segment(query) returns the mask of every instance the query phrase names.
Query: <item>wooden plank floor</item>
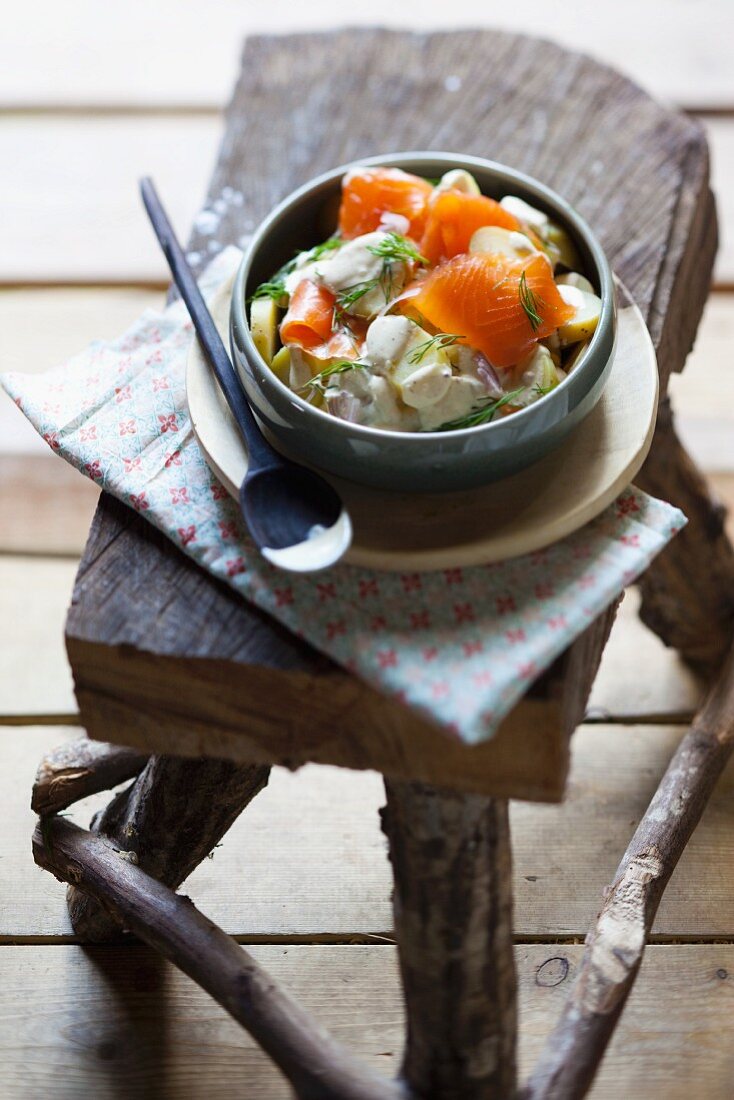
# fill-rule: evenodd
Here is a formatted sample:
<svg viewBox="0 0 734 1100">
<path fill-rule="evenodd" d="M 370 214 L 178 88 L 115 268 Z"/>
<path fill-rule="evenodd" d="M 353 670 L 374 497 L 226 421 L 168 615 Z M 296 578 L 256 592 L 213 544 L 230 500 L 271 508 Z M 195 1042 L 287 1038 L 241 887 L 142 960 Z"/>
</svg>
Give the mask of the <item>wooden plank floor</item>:
<svg viewBox="0 0 734 1100">
<path fill-rule="evenodd" d="M 16 8 L 0 39 L 0 206 L 9 213 L 0 263 L 0 369 L 46 371 L 94 339 L 116 336 L 140 311 L 161 302 L 166 273 L 139 210 L 134 180 L 152 170 L 182 231 L 199 206 L 221 128 L 220 112 L 234 75 L 242 33 L 326 27 L 344 20 L 336 0 L 315 0 L 283 28 L 266 9 L 234 0 L 210 0 L 204 37 L 199 15 L 172 0 L 116 6 L 76 0 L 62 6 L 44 0 Z M 0 1100 L 256 1098 L 286 1100 L 286 1084 L 246 1035 L 189 980 L 139 946 L 85 950 L 73 941 L 61 886 L 31 863 L 29 791 L 38 759 L 50 746 L 78 735 L 75 700 L 63 646 L 63 615 L 98 490 L 49 454 L 8 399 L 0 395 L 0 770 L 0 802 L 6 813 L 0 848 Z M 390 874 L 377 814 L 384 795 L 377 775 L 310 766 L 293 775 L 277 768 L 269 785 L 185 886 L 198 905 L 244 944 L 334 1032 L 382 1072 L 393 1073 L 400 1058 L 402 1015 L 391 927 Z M 578 965 L 583 936 L 623 849 L 701 696 L 702 685 L 639 621 L 634 591 L 625 599 L 595 685 L 586 722 L 575 736 L 568 797 L 563 806 L 513 805 L 517 954 L 521 1000 L 521 1064 L 525 1072 L 555 1020 Z M 734 88 L 730 58 L 734 12 L 727 0 L 699 0 L 694 29 L 690 5 L 663 0 L 617 0 L 590 8 L 580 0 L 550 6 L 540 0 L 517 0 L 496 25 L 558 38 L 628 71 L 662 98 L 701 115 L 710 135 L 722 230 L 715 286 L 689 367 L 671 387 L 683 437 L 726 503 L 734 502 Z M 730 1100 L 734 1075 L 734 768 L 727 771 L 667 891 L 637 985 L 591 1094 L 594 1100 Z M 449 12 L 430 0 L 420 26 L 487 24 L 486 4 L 465 0 Z M 396 24 L 395 5 L 376 0 L 368 12 L 350 11 L 350 21 Z M 84 824 L 103 801 L 98 796 L 75 808 L 73 817 Z"/>
</svg>

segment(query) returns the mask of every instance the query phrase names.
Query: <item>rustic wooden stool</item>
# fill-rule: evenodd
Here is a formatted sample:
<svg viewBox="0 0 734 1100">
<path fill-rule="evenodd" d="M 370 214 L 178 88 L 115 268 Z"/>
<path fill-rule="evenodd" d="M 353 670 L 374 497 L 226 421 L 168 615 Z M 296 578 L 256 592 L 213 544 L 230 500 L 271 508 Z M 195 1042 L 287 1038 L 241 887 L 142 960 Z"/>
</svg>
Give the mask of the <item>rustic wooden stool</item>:
<svg viewBox="0 0 734 1100">
<path fill-rule="evenodd" d="M 304 1098 L 506 1098 L 515 1095 L 515 993 L 507 799 L 561 800 L 572 732 L 581 719 L 615 609 L 610 607 L 531 688 L 492 741 L 473 749 L 459 744 L 337 667 L 202 571 L 133 512 L 103 495 L 78 574 L 66 635 L 82 720 L 92 738 L 133 748 L 82 741 L 48 758 L 41 766 L 33 804 L 42 817 L 35 839 L 36 860 L 70 884 L 71 920 L 81 937 L 98 942 L 129 928 L 188 972 L 252 1033 Z M 529 38 L 482 31 L 424 35 L 376 30 L 249 40 L 209 195 L 213 203 L 227 185 L 243 193 L 243 205 L 229 204 L 216 241 L 195 233 L 190 246 L 206 261 L 221 244 L 239 241 L 282 195 L 317 172 L 351 158 L 399 149 L 450 149 L 492 157 L 538 176 L 570 199 L 591 223 L 647 320 L 658 354 L 663 399 L 653 449 L 638 484 L 684 509 L 691 522 L 642 578 L 644 620 L 668 643 L 709 673 L 720 668 L 729 648 L 734 610 L 734 555 L 723 533 L 722 514 L 676 437 L 665 393 L 670 372 L 683 368 L 705 301 L 717 242 L 705 139 L 697 122 L 661 107 L 622 76 L 586 58 Z M 271 763 L 295 767 L 309 761 L 380 770 L 386 777 L 387 804 L 383 817 L 395 878 L 395 923 L 408 1021 L 406 1054 L 399 1082 L 372 1077 L 303 1013 L 234 942 L 173 892 L 266 783 Z M 732 702 L 727 671 L 684 740 L 610 887 L 569 1004 L 524 1096 L 581 1097 L 592 1078 L 634 978 L 663 888 L 731 749 Z M 105 789 L 133 778 L 86 832 L 55 815 L 90 791 Z"/>
</svg>

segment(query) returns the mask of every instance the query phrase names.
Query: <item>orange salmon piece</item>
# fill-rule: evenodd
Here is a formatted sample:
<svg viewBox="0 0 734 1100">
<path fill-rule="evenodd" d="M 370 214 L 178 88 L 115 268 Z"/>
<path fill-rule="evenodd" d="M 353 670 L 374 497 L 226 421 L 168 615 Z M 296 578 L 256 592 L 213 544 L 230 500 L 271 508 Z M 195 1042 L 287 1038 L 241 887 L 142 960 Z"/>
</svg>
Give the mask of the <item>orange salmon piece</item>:
<svg viewBox="0 0 734 1100">
<path fill-rule="evenodd" d="M 349 338 L 348 334 L 341 332 L 334 332 L 326 342 L 308 348 L 308 353 L 313 358 L 326 361 L 338 359 L 343 360 L 355 360 L 359 358 L 361 345 L 356 345 L 354 340 Z"/>
<path fill-rule="evenodd" d="M 551 266 L 542 254 L 515 261 L 501 254 L 460 254 L 430 272 L 419 293 L 410 303 L 439 331 L 461 334 L 462 342 L 482 352 L 495 367 L 508 367 L 515 364 L 541 339 L 549 335 L 574 314 L 574 309 L 565 303 L 554 282 Z"/>
<path fill-rule="evenodd" d="M 280 326 L 280 333 L 283 344 L 296 344 L 306 348 L 312 348 L 328 341 L 332 334 L 333 321 L 336 296 L 326 288 L 308 279 L 302 279 L 291 297 L 288 309 Z"/>
<path fill-rule="evenodd" d="M 457 191 L 447 191 L 436 194 L 429 206 L 425 230 L 421 242 L 420 251 L 433 265 L 462 253 L 468 252 L 471 238 L 477 229 L 487 226 L 499 226 L 513 231 L 521 228 L 518 219 L 506 210 L 496 201 L 486 196 L 465 194 Z"/>
<path fill-rule="evenodd" d="M 339 215 L 339 233 L 348 240 L 373 231 L 379 228 L 383 214 L 390 213 L 402 215 L 410 221 L 407 236 L 419 240 L 425 225 L 428 201 L 433 192 L 433 186 L 426 180 L 396 168 L 376 168 L 359 169 L 346 175 L 342 188 L 342 198 Z"/>
</svg>

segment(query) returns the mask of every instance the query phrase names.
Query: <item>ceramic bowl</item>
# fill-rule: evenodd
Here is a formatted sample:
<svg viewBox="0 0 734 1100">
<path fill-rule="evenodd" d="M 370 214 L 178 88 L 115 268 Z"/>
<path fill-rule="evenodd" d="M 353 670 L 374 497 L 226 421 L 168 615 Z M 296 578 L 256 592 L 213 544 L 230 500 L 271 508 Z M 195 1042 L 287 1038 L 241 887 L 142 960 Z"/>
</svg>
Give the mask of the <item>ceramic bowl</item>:
<svg viewBox="0 0 734 1100">
<path fill-rule="evenodd" d="M 483 193 L 498 199 L 507 194 L 517 195 L 543 211 L 570 233 L 581 256 L 582 268 L 600 293 L 602 308 L 600 321 L 586 353 L 574 371 L 546 397 L 516 413 L 481 426 L 450 432 L 400 433 L 349 423 L 314 407 L 281 383 L 256 350 L 249 331 L 245 303 L 254 290 L 298 250 L 310 248 L 335 230 L 342 177 L 353 164 L 342 165 L 302 186 L 277 206 L 256 231 L 244 255 L 233 289 L 230 328 L 232 355 L 246 394 L 263 428 L 276 447 L 289 456 L 328 473 L 378 488 L 417 492 L 435 492 L 468 489 L 515 473 L 548 455 L 584 419 L 599 400 L 609 372 L 615 339 L 616 319 L 613 277 L 602 247 L 588 226 L 564 199 L 530 176 L 491 161 L 453 153 L 407 152 L 362 159 L 354 164 L 391 166 L 432 179 L 453 168 L 466 168 L 476 179 Z"/>
</svg>

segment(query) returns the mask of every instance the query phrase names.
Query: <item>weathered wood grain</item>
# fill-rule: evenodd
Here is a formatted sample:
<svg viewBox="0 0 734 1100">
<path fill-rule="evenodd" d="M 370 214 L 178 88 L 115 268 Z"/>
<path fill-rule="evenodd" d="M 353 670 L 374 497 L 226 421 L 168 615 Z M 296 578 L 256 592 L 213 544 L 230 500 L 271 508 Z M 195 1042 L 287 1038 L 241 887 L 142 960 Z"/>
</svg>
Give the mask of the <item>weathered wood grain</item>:
<svg viewBox="0 0 734 1100">
<path fill-rule="evenodd" d="M 376 774 L 313 766 L 293 774 L 280 769 L 217 846 L 209 859 L 204 859 L 187 880 L 185 890 L 225 931 L 251 940 L 263 937 L 360 939 L 374 937 L 379 941 L 391 935 L 390 877 L 385 841 L 379 829 L 378 809 L 384 802 L 383 782 Z M 33 867 L 29 855 L 29 840 L 36 819 L 30 808 L 30 793 L 38 761 L 57 746 L 75 740 L 80 732 L 70 727 L 31 727 L 0 729 L 0 802 L 5 808 L 0 864 L 0 942 L 16 938 L 54 940 L 73 936 L 60 885 Z M 99 793 L 69 808 L 69 817 L 84 828 L 103 809 L 110 795 Z"/>
<path fill-rule="evenodd" d="M 373 151 L 390 136 L 389 145 L 457 148 L 498 158 L 540 175 L 570 197 L 598 230 L 612 259 L 646 315 L 662 355 L 662 377 L 680 366 L 691 342 L 709 273 L 715 235 L 708 190 L 706 149 L 699 126 L 687 119 L 664 111 L 623 78 L 583 58 L 531 40 L 498 34 L 399 35 L 389 32 L 367 31 L 250 41 L 228 119 L 227 135 L 210 189 L 212 204 L 227 186 L 236 186 L 246 195 L 242 207 L 226 203 L 217 231 L 217 242 L 235 240 L 288 189 L 328 164 Z M 128 700 L 110 708 L 100 691 L 110 692 L 119 645 L 135 646 L 138 632 L 148 633 L 158 597 L 138 584 L 128 608 L 111 617 L 109 604 L 101 611 L 101 575 L 136 559 L 149 580 L 159 568 L 178 593 L 197 572 L 168 553 L 161 555 L 150 532 L 128 527 L 126 542 L 121 541 L 120 510 L 103 501 L 69 622 L 69 644 L 87 725 L 97 737 L 103 720 L 135 727 Z M 281 645 L 288 674 L 308 670 L 309 652 L 245 607 L 236 618 L 228 609 L 230 654 L 235 648 L 232 627 L 236 620 L 255 688 L 263 665 Z M 190 607 L 168 601 L 167 612 L 174 628 L 157 648 L 171 685 L 178 658 L 202 653 L 201 637 L 194 640 Z M 361 106 L 347 129 L 332 127 L 324 96 L 349 101 L 358 95 Z M 474 90 L 446 110 L 446 90 L 433 74 L 449 70 Z M 158 709 L 142 735 L 140 724 L 119 739 L 154 736 L 162 713 Z M 189 589 L 209 606 L 215 586 L 198 578 Z M 212 240 L 199 233 L 191 245 L 200 254 Z M 583 135 L 571 131 L 567 119 L 584 118 Z M 556 784 L 563 769 L 563 748 L 556 746 Z M 383 767 L 370 748 L 364 763 Z M 681 298 L 680 309 L 668 311 L 673 293 Z M 593 646 L 589 648 L 586 672 L 594 666 Z M 135 624 L 124 623 L 134 604 Z M 272 102 L 278 102 L 277 120 L 271 117 Z M 299 730 L 300 749 L 308 733 Z M 328 87 L 320 77 L 329 68 Z M 209 647 L 207 658 L 221 655 Z M 318 727 L 318 712 L 309 715 Z"/>
<path fill-rule="evenodd" d="M 505 720 L 494 739 L 470 748 L 315 654 L 255 609 L 247 608 L 234 592 L 206 577 L 178 551 L 124 506 L 111 501 L 108 509 L 98 509 L 90 545 L 107 541 L 109 514 L 120 524 L 114 553 L 103 558 L 88 548 L 91 569 L 82 564 L 70 611 L 67 647 L 75 674 L 76 696 L 90 737 L 115 728 L 119 741 L 151 751 L 192 756 L 211 755 L 238 761 L 298 765 L 309 760 L 357 768 L 375 768 L 391 776 L 415 779 L 503 796 L 553 800 L 561 797 L 568 761 L 568 737 L 583 716 L 586 698 L 613 612 L 590 629 L 574 655 L 559 659 L 552 679 L 560 683 L 545 697 L 532 694 Z M 99 619 L 101 597 L 105 605 L 104 618 L 110 630 L 105 644 L 84 635 Z M 563 676 L 566 660 L 577 664 L 573 676 Z M 516 750 L 520 736 L 527 747 L 525 756 Z M 99 585 L 100 564 L 107 576 L 102 590 Z M 183 648 L 189 635 L 197 641 L 187 651 Z M 146 557 L 139 556 L 141 538 L 145 540 Z M 154 591 L 149 583 L 152 573 L 158 578 Z M 125 675 L 121 678 L 119 660 L 125 660 Z"/>
<path fill-rule="evenodd" d="M 310 0 L 307 6 L 282 12 L 266 5 L 242 4 L 235 0 L 210 0 L 207 9 L 209 32 L 204 34 L 196 11 L 173 0 L 160 0 L 153 7 L 142 0 L 129 0 L 124 10 L 81 0 L 66 5 L 63 18 L 51 0 L 40 0 L 30 8 L 16 8 L 0 43 L 0 104 L 46 108 L 147 108 L 154 104 L 176 110 L 188 105 L 197 109 L 222 106 L 235 76 L 239 43 L 245 35 L 296 30 L 326 30 L 342 24 L 406 26 L 406 15 L 389 0 L 373 0 L 369 7 L 354 7 L 347 15 L 336 0 Z M 585 0 L 568 0 L 552 6 L 540 0 L 518 0 L 511 6 L 487 6 L 480 0 L 464 0 L 449 12 L 438 0 L 426 0 L 421 10 L 420 27 L 432 30 L 444 27 L 495 27 L 553 38 L 571 48 L 584 50 L 630 75 L 665 100 L 684 106 L 734 107 L 728 46 L 734 34 L 734 20 L 726 0 L 696 0 L 696 21 L 692 24 L 689 4 L 657 0 L 619 0 L 612 6 L 600 6 L 591 19 Z"/>
<path fill-rule="evenodd" d="M 516 1083 L 517 992 L 512 943 L 512 863 L 507 803 L 501 800 L 439 792 L 419 784 L 387 782 L 383 827 L 389 840 L 395 886 L 394 901 L 395 929 L 407 1018 L 407 1035 L 402 1074 L 417 1096 L 464 1100 L 503 1100 L 514 1095 Z"/>
<path fill-rule="evenodd" d="M 166 756 L 152 756 L 128 789 L 120 792 L 92 822 L 92 829 L 142 871 L 175 890 L 215 847 L 242 811 L 268 782 L 269 767 L 249 764 L 238 767 L 227 761 L 212 759 L 202 761 Z M 119 913 L 102 904 L 94 891 L 88 892 L 71 877 L 67 899 L 72 927 L 85 942 L 104 942 L 120 934 Z"/>
<path fill-rule="evenodd" d="M 677 750 L 623 856 L 611 885 L 605 889 L 601 909 L 586 939 L 586 948 L 579 972 L 561 1016 L 531 1074 L 524 1096 L 529 1100 L 578 1100 L 588 1092 L 639 971 L 648 935 L 666 886 L 734 749 L 734 648 Z"/>
<path fill-rule="evenodd" d="M 147 873 L 112 841 L 81 828 L 55 814 L 38 822 L 33 838 L 33 854 L 38 865 L 92 898 L 116 921 L 120 922 L 200 985 L 247 1030 L 289 1080 L 299 1100 L 405 1100 L 402 1085 L 378 1077 L 360 1063 L 304 1010 L 246 951 L 194 907 L 189 899 L 178 895 Z"/>
<path fill-rule="evenodd" d="M 41 816 L 58 812 L 92 794 L 108 790 L 137 775 L 143 770 L 147 760 L 146 756 L 121 747 L 92 741 L 83 736 L 70 743 L 65 741 L 43 757 L 39 765 L 32 793 L 31 806 L 33 811 Z"/>
<path fill-rule="evenodd" d="M 361 939 L 392 937 L 391 876 L 377 814 L 385 799 L 380 778 L 373 773 L 309 765 L 295 774 L 274 768 L 270 782 L 228 832 L 209 860 L 205 859 L 187 880 L 185 890 L 225 931 L 250 941 L 263 937 Z M 522 937 L 582 937 L 597 913 L 601 888 L 613 879 L 620 856 L 680 741 L 684 727 L 583 725 L 573 739 L 571 773 L 565 802 L 558 806 L 519 802 L 511 805 L 514 862 L 515 932 Z M 37 872 L 30 864 L 28 842 L 34 823 L 28 798 L 38 760 L 57 745 L 78 736 L 78 730 L 54 726 L 0 729 L 0 803 L 5 807 L 0 882 L 0 940 L 68 937 L 72 934 L 61 888 L 48 876 Z M 728 767 L 665 893 L 653 927 L 654 938 L 690 939 L 734 939 L 734 878 L 720 870 L 734 861 L 734 768 Z M 99 794 L 70 809 L 72 819 L 85 828 L 109 798 Z"/>
<path fill-rule="evenodd" d="M 262 1100 L 289 1100 L 291 1093 L 286 1081 L 224 1010 L 180 972 L 144 947 L 89 948 L 64 945 L 0 947 L 0 979 L 6 1011 L 0 1017 L 0 1093 L 16 1100 L 35 1100 L 39 1098 L 117 1100 L 132 1095 L 170 1100 L 227 1100 L 244 1095 Z M 648 949 L 640 975 L 589 1100 L 730 1100 L 734 1063 L 731 1017 L 734 948 L 731 944 L 654 946 Z M 393 947 L 261 945 L 249 949 L 257 962 L 284 984 L 335 1035 L 378 1072 L 393 1073 L 402 1055 L 402 1010 L 396 954 Z M 515 950 L 519 989 L 521 1077 L 527 1072 L 559 1011 L 576 972 L 582 946 L 524 945 Z M 41 1042 L 44 1058 L 31 1056 Z"/>
</svg>

